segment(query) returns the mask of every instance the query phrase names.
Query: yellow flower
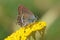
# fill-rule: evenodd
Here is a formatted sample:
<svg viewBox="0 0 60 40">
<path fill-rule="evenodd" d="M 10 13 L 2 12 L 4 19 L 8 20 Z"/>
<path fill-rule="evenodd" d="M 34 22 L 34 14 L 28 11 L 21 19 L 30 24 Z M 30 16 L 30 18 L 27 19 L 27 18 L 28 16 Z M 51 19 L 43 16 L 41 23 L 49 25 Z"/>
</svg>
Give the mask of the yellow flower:
<svg viewBox="0 0 60 40">
<path fill-rule="evenodd" d="M 13 33 L 11 35 L 4 39 L 5 40 L 26 40 L 29 35 L 34 31 L 40 30 L 44 28 L 45 26 L 46 28 L 46 23 L 44 22 L 34 22 L 36 23 L 31 23 L 31 24 L 24 27 L 21 27 L 20 29 Z"/>
<path fill-rule="evenodd" d="M 32 30 L 30 28 L 26 28 L 28 29 L 25 29 L 25 36 L 29 36 L 31 34 Z"/>
<path fill-rule="evenodd" d="M 30 30 L 35 31 L 40 30 L 46 26 L 46 23 L 44 22 L 39 22 L 34 25 L 32 25 L 32 29 Z"/>
<path fill-rule="evenodd" d="M 9 37 L 4 40 L 19 40 L 20 38 L 20 36 L 24 36 L 24 28 L 21 28 L 12 34 L 10 35 L 12 36 L 7 36 Z"/>
<path fill-rule="evenodd" d="M 26 40 L 28 38 L 23 36 L 22 35 L 21 40 Z"/>
</svg>

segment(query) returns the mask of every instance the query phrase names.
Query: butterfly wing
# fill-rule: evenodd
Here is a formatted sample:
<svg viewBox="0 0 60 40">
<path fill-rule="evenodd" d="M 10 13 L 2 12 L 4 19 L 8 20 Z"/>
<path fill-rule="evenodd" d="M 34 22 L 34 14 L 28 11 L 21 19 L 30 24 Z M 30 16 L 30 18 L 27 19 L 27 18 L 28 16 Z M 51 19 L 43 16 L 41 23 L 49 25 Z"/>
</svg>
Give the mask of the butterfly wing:
<svg viewBox="0 0 60 40">
<path fill-rule="evenodd" d="M 36 18 L 32 12 L 23 6 L 19 6 L 18 11 L 18 17 L 17 21 L 18 19 L 18 24 L 22 26 L 28 25 L 28 24 L 33 22 L 37 19 Z"/>
</svg>

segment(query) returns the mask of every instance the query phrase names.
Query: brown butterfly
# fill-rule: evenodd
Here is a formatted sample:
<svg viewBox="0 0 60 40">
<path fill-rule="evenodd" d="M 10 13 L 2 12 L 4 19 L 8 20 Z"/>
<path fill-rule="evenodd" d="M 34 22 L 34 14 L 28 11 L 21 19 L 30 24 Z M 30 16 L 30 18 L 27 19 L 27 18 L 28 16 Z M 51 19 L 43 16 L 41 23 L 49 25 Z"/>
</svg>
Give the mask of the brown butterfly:
<svg viewBox="0 0 60 40">
<path fill-rule="evenodd" d="M 37 18 L 36 18 L 32 12 L 23 6 L 22 5 L 18 7 L 18 16 L 17 21 L 20 26 L 25 26 L 31 23 L 36 21 Z"/>
</svg>

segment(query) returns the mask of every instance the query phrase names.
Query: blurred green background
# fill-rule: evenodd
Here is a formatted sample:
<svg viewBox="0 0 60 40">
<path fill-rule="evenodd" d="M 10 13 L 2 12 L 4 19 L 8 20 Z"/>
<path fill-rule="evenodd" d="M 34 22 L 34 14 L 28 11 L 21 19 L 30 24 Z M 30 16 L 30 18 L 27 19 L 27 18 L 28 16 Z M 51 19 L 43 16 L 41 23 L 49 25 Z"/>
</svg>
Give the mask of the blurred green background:
<svg viewBox="0 0 60 40">
<path fill-rule="evenodd" d="M 2 40 L 13 32 L 14 29 L 13 24 L 16 19 L 18 13 L 18 7 L 19 5 L 23 5 L 28 8 L 29 10 L 31 10 L 35 15 L 39 19 L 45 20 L 47 23 L 48 26 L 46 30 L 48 30 L 46 31 L 45 40 L 60 40 L 60 0 L 0 0 L 0 40 Z M 57 12 L 53 14 L 53 13 L 50 13 L 51 11 L 50 10 L 52 10 L 52 12 Z M 46 15 L 46 12 L 48 15 Z M 47 20 L 48 18 L 49 20 Z M 51 20 L 53 20 L 52 22 Z M 48 11 L 49 11 L 49 12 Z M 45 15 L 45 16 L 44 15 Z M 45 18 L 46 17 L 46 18 Z M 55 18 L 55 19 L 54 18 Z M 50 21 L 51 21 L 51 22 Z"/>
</svg>

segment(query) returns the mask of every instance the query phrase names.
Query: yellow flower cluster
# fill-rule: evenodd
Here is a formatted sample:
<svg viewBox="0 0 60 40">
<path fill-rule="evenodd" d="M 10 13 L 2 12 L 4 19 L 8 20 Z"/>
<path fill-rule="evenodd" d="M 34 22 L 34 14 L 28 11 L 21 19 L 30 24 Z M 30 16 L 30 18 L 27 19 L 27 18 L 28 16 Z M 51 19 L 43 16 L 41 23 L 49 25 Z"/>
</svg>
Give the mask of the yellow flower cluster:
<svg viewBox="0 0 60 40">
<path fill-rule="evenodd" d="M 34 31 L 40 30 L 44 28 L 45 26 L 46 28 L 46 23 L 44 22 L 34 22 L 36 23 L 32 23 L 24 27 L 21 27 L 20 29 L 13 33 L 11 35 L 4 39 L 5 40 L 26 40 L 29 35 Z"/>
</svg>

